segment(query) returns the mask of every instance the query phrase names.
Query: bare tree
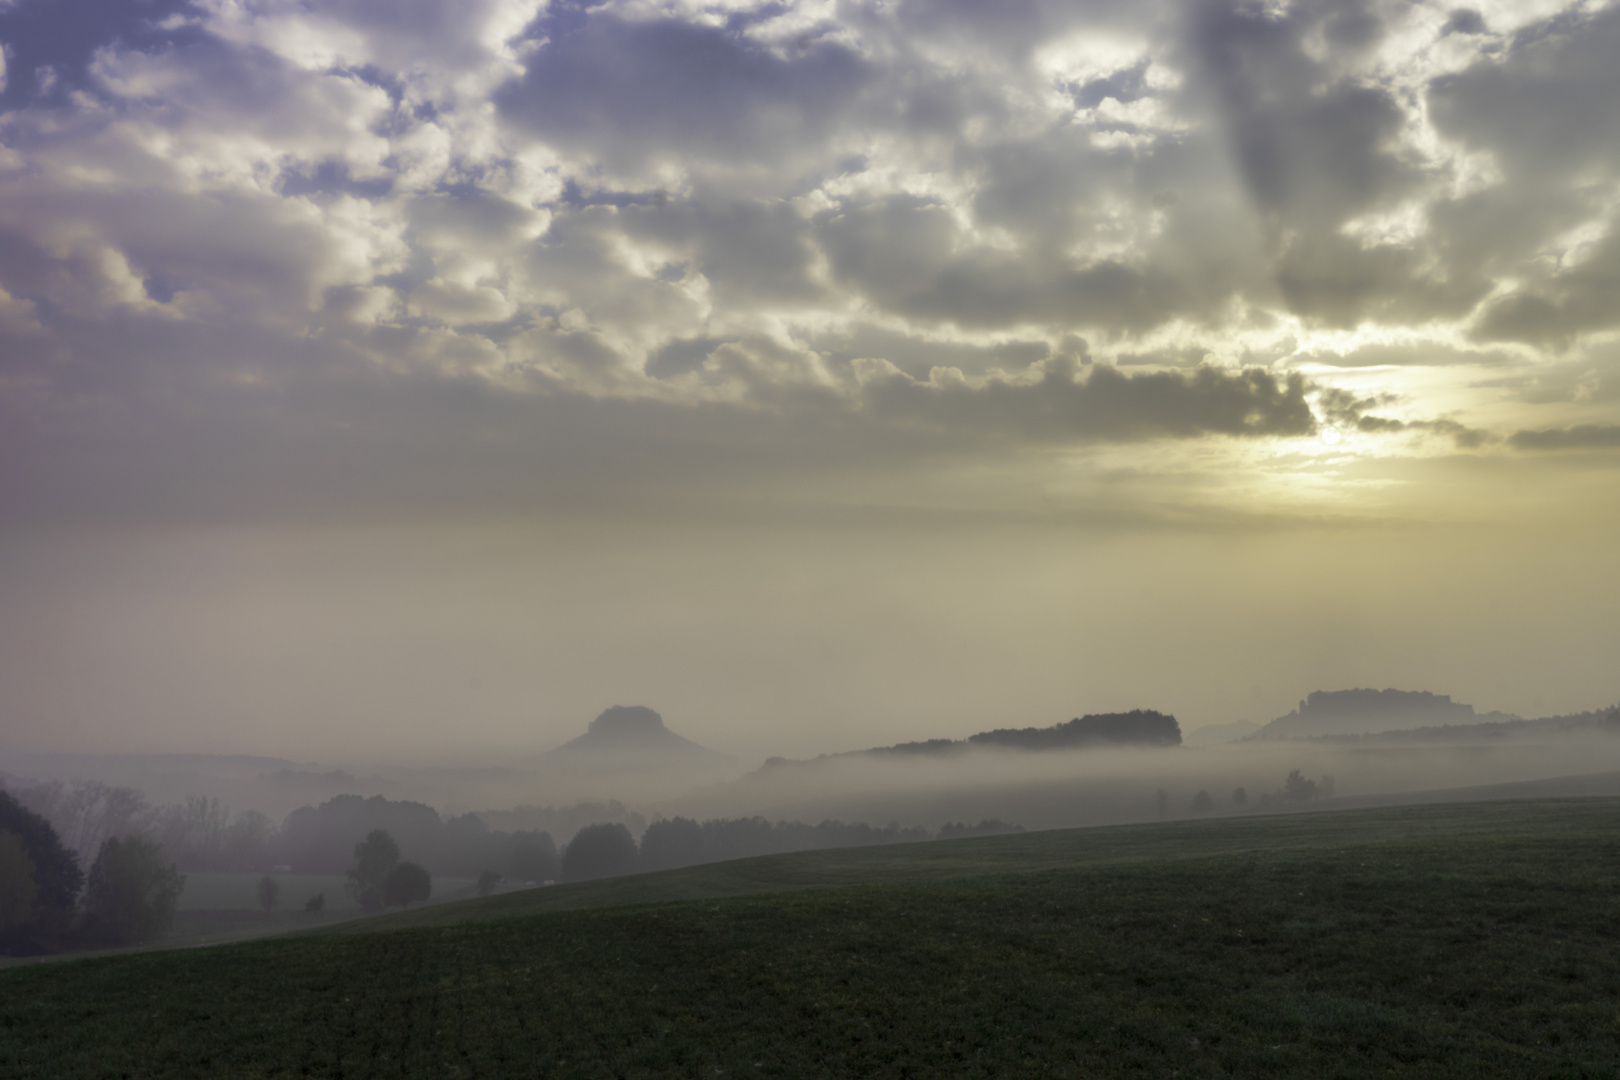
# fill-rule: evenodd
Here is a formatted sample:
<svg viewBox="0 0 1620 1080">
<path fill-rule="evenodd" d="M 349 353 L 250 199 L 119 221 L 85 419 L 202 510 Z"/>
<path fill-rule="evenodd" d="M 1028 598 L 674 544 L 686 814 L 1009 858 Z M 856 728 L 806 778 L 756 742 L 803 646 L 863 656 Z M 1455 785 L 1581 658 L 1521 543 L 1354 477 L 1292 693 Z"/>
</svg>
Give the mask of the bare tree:
<svg viewBox="0 0 1620 1080">
<path fill-rule="evenodd" d="M 155 822 L 153 812 L 144 795 L 133 788 L 112 786 L 99 781 L 52 782 L 17 791 L 18 800 L 48 820 L 66 847 L 75 851 L 82 866 L 99 852 L 104 841 L 113 836 L 145 835 Z"/>
</svg>

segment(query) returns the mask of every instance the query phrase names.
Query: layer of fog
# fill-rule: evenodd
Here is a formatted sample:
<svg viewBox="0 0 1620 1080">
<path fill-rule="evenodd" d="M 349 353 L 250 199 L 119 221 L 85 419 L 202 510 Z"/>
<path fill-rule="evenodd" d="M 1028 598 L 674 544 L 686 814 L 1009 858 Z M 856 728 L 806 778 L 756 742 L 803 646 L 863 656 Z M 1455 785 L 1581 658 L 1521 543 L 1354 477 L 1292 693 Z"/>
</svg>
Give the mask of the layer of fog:
<svg viewBox="0 0 1620 1080">
<path fill-rule="evenodd" d="M 7 787 L 52 780 L 93 780 L 129 786 L 155 805 L 183 802 L 190 794 L 212 797 L 233 812 L 258 811 L 276 823 L 298 807 L 318 805 L 341 793 L 423 802 L 445 817 L 477 811 L 492 828 L 549 828 L 559 844 L 596 815 L 629 822 L 634 830 L 660 817 L 729 818 L 760 816 L 773 821 L 819 822 L 827 819 L 935 829 L 948 822 L 999 819 L 1035 829 L 1114 824 L 1299 807 L 1283 796 L 1284 782 L 1292 770 L 1318 785 L 1317 807 L 1426 800 L 1434 792 L 1612 773 L 1620 777 L 1620 734 L 1594 730 L 1548 736 L 1421 742 L 1256 741 L 1172 748 L 1117 748 L 1035 752 L 979 748 L 942 755 L 857 755 L 771 765 L 731 780 L 694 787 L 679 773 L 653 783 L 644 775 L 538 775 L 517 767 L 505 770 L 385 769 L 362 775 L 262 758 L 32 756 L 0 760 Z M 1201 791 L 1210 797 L 1205 807 L 1194 802 Z M 596 808 L 619 802 L 612 814 Z"/>
<path fill-rule="evenodd" d="M 1620 735 L 1595 731 L 1541 740 L 1488 740 L 1435 743 L 1241 742 L 1215 746 L 1162 749 L 1087 749 L 1057 752 L 978 750 L 942 756 L 861 755 L 770 767 L 737 781 L 645 807 L 651 813 L 706 818 L 758 814 L 768 818 L 813 821 L 828 817 L 935 827 L 946 821 L 998 818 L 1036 829 L 1143 821 L 1194 815 L 1193 800 L 1199 791 L 1208 792 L 1215 812 L 1236 810 L 1232 797 L 1236 788 L 1245 788 L 1245 812 L 1263 808 L 1263 796 L 1280 796 L 1290 770 L 1319 783 L 1329 777 L 1332 796 L 1342 800 L 1375 797 L 1399 802 L 1401 795 L 1620 771 Z"/>
<path fill-rule="evenodd" d="M 738 777 L 746 771 L 742 764 L 720 771 L 705 768 L 652 770 L 574 771 L 545 766 L 538 758 L 501 768 L 304 762 L 246 755 L 116 755 L 0 753 L 0 782 L 9 776 L 12 786 L 49 782 L 97 782 L 137 790 L 154 804 L 179 803 L 192 794 L 212 798 L 236 810 L 255 810 L 277 821 L 300 807 L 315 805 L 342 794 L 383 797 L 425 803 L 447 816 L 471 812 L 495 812 L 522 806 L 560 807 L 614 800 L 644 803 L 672 800 L 703 786 Z"/>
</svg>

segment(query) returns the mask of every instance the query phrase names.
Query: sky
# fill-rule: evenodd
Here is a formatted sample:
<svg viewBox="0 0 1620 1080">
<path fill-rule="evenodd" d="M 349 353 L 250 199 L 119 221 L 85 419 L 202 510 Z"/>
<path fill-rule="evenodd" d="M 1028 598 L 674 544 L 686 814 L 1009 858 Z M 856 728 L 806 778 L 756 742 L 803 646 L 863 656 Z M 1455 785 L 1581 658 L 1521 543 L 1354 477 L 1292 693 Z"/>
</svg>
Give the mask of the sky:
<svg viewBox="0 0 1620 1080">
<path fill-rule="evenodd" d="M 743 757 L 827 752 L 1138 707 L 1174 712 L 1185 726 L 1278 717 L 1312 689 L 1430 689 L 1488 709 L 1539 715 L 1612 705 L 1620 604 L 1620 229 L 1620 9 L 1608 4 L 1367 2 L 686 2 L 682 0 L 0 0 L 0 748 L 102 752 L 254 752 L 314 760 L 497 761 L 559 745 L 610 704 L 647 704 L 681 734 Z"/>
</svg>

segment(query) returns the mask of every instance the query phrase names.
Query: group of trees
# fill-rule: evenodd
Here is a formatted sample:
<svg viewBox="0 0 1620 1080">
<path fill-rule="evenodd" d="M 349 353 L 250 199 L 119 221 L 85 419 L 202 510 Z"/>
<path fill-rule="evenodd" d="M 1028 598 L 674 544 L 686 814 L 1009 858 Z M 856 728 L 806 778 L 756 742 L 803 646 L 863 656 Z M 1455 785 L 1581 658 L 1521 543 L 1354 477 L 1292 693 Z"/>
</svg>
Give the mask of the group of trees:
<svg viewBox="0 0 1620 1080">
<path fill-rule="evenodd" d="M 1259 800 L 1261 806 L 1277 804 L 1304 804 L 1323 798 L 1331 798 L 1334 792 L 1334 777 L 1326 774 L 1316 780 L 1308 778 L 1297 768 L 1289 772 L 1280 791 L 1272 793 L 1261 793 Z M 1216 806 L 1215 798 L 1206 790 L 1200 790 L 1192 797 L 1191 808 L 1196 814 L 1212 813 Z M 1245 788 L 1237 787 L 1230 794 L 1231 805 L 1235 808 L 1245 807 L 1249 796 Z M 1162 787 L 1158 793 L 1160 816 L 1164 815 L 1168 802 L 1168 794 Z"/>
<path fill-rule="evenodd" d="M 771 822 L 761 817 L 699 820 L 677 817 L 655 821 L 647 827 L 638 843 L 623 823 L 599 823 L 582 828 L 564 848 L 560 860 L 561 880 L 576 881 L 701 864 L 753 856 L 807 850 L 914 842 L 1023 831 L 1021 826 L 989 819 L 978 824 L 949 823 L 935 834 L 922 827 L 904 828 L 896 824 L 882 827 L 828 820 L 815 825 L 796 822 Z"/>
<path fill-rule="evenodd" d="M 1280 792 L 1262 794 L 1261 799 L 1262 806 L 1278 802 L 1298 804 L 1312 802 L 1320 798 L 1331 798 L 1334 792 L 1334 778 L 1330 775 L 1324 775 L 1318 780 L 1309 779 L 1298 769 L 1293 769 L 1285 779 L 1283 788 Z"/>
<path fill-rule="evenodd" d="M 431 897 L 431 874 L 419 864 L 401 860 L 399 846 L 385 830 L 373 830 L 354 849 L 354 866 L 348 872 L 347 891 L 365 911 L 375 912 L 394 905 L 405 907 L 414 902 L 424 902 Z"/>
<path fill-rule="evenodd" d="M 292 812 L 278 829 L 268 818 L 251 811 L 233 816 L 213 798 L 193 795 L 180 804 L 153 808 L 137 791 L 94 783 L 51 783 L 21 790 L 18 798 L 0 789 L 0 950 L 41 951 L 73 942 L 121 943 L 149 940 L 170 923 L 186 870 L 348 874 L 348 893 L 367 911 L 428 900 L 433 875 L 476 878 L 483 893 L 503 882 L 531 884 L 596 878 L 790 851 L 921 841 L 934 837 L 927 829 L 825 821 L 815 825 L 753 818 L 697 820 L 681 817 L 653 822 L 637 840 L 625 821 L 597 821 L 579 829 L 562 852 L 543 829 L 491 830 L 476 813 L 444 818 L 424 804 L 347 794 Z M 947 824 L 936 835 L 947 838 L 1021 831 L 1021 826 L 989 821 Z M 259 903 L 269 912 L 280 903 L 280 884 L 268 873 L 258 884 Z M 97 846 L 87 875 L 73 847 L 60 841 L 60 831 Z M 305 908 L 319 911 L 326 898 L 311 897 Z M 412 852 L 415 862 L 401 859 L 401 849 Z M 56 815 L 57 828 L 39 808 Z"/>
<path fill-rule="evenodd" d="M 255 810 L 233 813 L 215 797 L 192 794 L 180 803 L 152 806 L 140 791 L 93 781 L 51 782 L 11 786 L 17 800 L 51 824 L 67 849 L 94 853 L 108 837 L 141 836 L 155 843 L 181 871 L 226 871 L 262 873 L 283 868 L 297 873 L 340 874 L 348 870 L 354 845 L 374 830 L 383 830 L 437 874 L 469 878 L 492 866 L 520 881 L 556 878 L 556 848 L 548 832 L 533 829 L 491 830 L 476 813 L 443 818 L 431 807 L 414 802 L 345 795 L 291 812 L 281 825 Z M 574 809 L 612 812 L 620 807 L 603 805 Z"/>
<path fill-rule="evenodd" d="M 155 842 L 180 869 L 188 871 L 255 871 L 277 863 L 279 831 L 272 819 L 252 809 L 233 814 L 214 797 L 192 794 L 179 803 L 155 806 L 137 789 L 81 780 L 12 785 L 12 794 L 25 806 L 50 822 L 65 847 L 82 853 L 98 851 L 107 838 L 137 835 Z"/>
<path fill-rule="evenodd" d="M 1173 716 L 1152 710 L 1137 709 L 1126 713 L 1090 714 L 1046 728 L 998 729 L 969 736 L 967 742 L 977 746 L 999 746 L 1030 750 L 1044 750 L 1116 745 L 1179 746 L 1182 740 L 1178 722 Z"/>
<path fill-rule="evenodd" d="M 53 824 L 7 792 L 0 789 L 0 953 L 23 955 L 54 951 L 74 945 L 119 945 L 149 941 L 169 925 L 185 879 L 173 864 L 164 862 L 159 844 L 140 836 L 107 836 L 101 840 L 87 874 L 81 869 L 75 852 L 63 844 Z"/>
<path fill-rule="evenodd" d="M 1176 717 L 1151 710 L 1137 709 L 1125 713 L 1090 714 L 1045 728 L 1002 728 L 973 734 L 964 739 L 935 738 L 858 751 L 823 756 L 813 761 L 864 756 L 903 757 L 954 755 L 979 747 L 994 747 L 1028 751 L 1044 751 L 1123 746 L 1170 747 L 1181 745 L 1182 737 Z M 765 761 L 765 767 L 780 768 L 813 764 L 776 757 Z"/>
</svg>

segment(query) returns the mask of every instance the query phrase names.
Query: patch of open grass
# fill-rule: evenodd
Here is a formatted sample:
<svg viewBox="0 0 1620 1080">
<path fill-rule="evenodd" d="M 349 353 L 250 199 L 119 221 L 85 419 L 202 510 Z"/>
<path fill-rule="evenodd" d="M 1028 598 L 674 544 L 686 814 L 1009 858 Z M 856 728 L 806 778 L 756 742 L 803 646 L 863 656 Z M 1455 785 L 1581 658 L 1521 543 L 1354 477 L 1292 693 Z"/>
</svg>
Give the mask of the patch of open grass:
<svg viewBox="0 0 1620 1080">
<path fill-rule="evenodd" d="M 375 1076 L 1026 1076 L 1617 1077 L 1620 1066 L 1620 801 L 1591 800 L 1315 815 L 1042 834 L 792 856 L 530 892 L 405 915 L 439 924 L 81 961 L 0 972 L 0 1074 L 8 1077 Z M 615 907 L 640 891 L 689 898 Z"/>
</svg>

